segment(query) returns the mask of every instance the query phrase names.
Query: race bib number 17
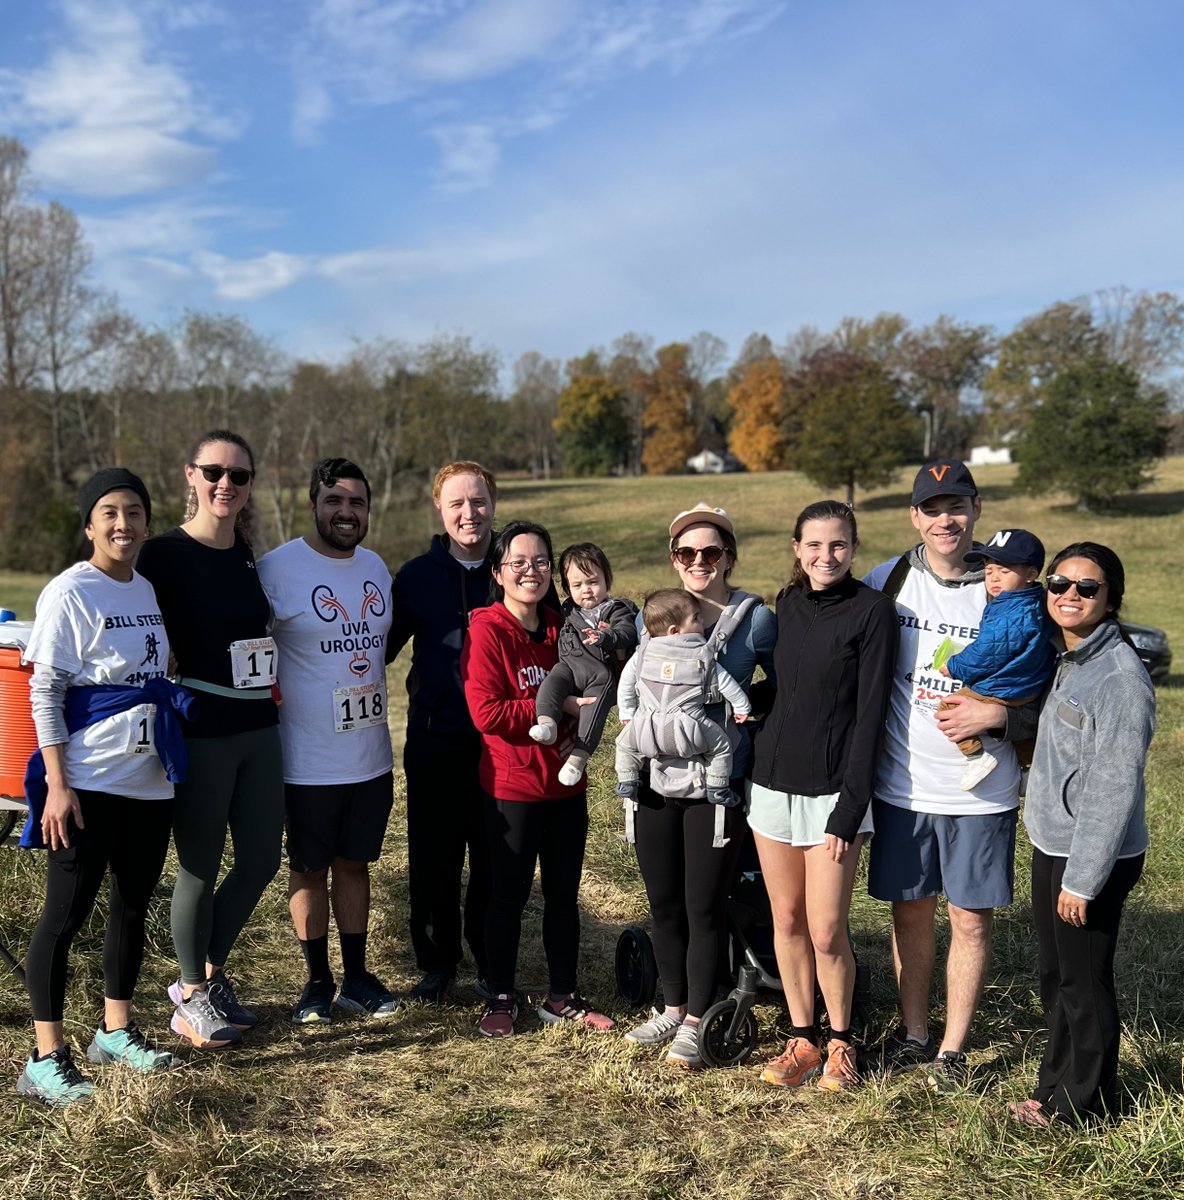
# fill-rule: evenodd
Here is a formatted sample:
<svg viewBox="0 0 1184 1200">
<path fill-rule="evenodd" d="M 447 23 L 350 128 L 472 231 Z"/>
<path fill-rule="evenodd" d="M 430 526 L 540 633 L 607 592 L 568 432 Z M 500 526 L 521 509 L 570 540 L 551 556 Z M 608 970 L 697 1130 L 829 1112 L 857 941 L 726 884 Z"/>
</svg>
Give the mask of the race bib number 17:
<svg viewBox="0 0 1184 1200">
<path fill-rule="evenodd" d="M 276 681 L 276 649 L 272 637 L 234 641 L 229 646 L 231 662 L 232 686 L 237 689 L 246 688 L 270 688 Z"/>
</svg>

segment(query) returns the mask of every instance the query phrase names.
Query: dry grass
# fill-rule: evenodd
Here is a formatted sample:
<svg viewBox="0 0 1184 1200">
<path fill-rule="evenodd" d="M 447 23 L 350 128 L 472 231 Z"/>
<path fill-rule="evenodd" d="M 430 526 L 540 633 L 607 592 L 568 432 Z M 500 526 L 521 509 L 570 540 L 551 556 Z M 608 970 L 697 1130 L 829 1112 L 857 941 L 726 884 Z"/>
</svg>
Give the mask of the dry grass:
<svg viewBox="0 0 1184 1200">
<path fill-rule="evenodd" d="M 272 885 L 231 964 L 264 1019 L 242 1050 L 219 1057 L 180 1049 L 186 1067 L 163 1078 L 133 1079 L 113 1068 L 96 1069 L 97 1102 L 62 1113 L 19 1103 L 6 1082 L 1 1093 L 0 1185 L 12 1196 L 296 1198 L 482 1197 L 637 1198 L 843 1197 L 908 1198 L 1056 1196 L 1107 1200 L 1184 1194 L 1184 971 L 1184 688 L 1160 690 L 1160 729 L 1152 754 L 1150 812 L 1153 842 L 1147 873 L 1131 905 L 1117 969 L 1128 1021 L 1122 1065 L 1133 1108 L 1105 1133 L 1022 1135 L 1000 1118 L 1004 1100 L 1024 1094 L 1040 1043 L 1027 886 L 997 924 L 995 969 L 972 1044 L 982 1090 L 954 1101 L 936 1098 L 916 1078 L 871 1085 L 857 1095 L 787 1094 L 760 1084 L 754 1064 L 775 1047 L 782 1010 L 771 1000 L 760 1006 L 761 1043 L 753 1063 L 737 1071 L 679 1074 L 615 1036 L 543 1027 L 528 1010 L 513 1041 L 490 1042 L 475 1035 L 476 999 L 462 986 L 448 1007 L 410 1007 L 385 1024 L 344 1017 L 324 1030 L 296 1030 L 287 1019 L 302 977 L 279 883 Z M 785 575 L 787 524 L 816 491 L 795 475 L 727 479 L 529 483 L 508 488 L 501 514 L 546 519 L 559 545 L 592 532 L 610 551 L 622 593 L 638 593 L 665 580 L 661 530 L 674 512 L 703 498 L 730 508 L 742 533 L 740 583 L 771 596 Z M 1122 516 L 1096 517 L 1012 497 L 1006 467 L 982 471 L 989 527 L 1020 522 L 1039 532 L 1051 549 L 1083 535 L 1115 544 L 1128 564 L 1130 616 L 1164 626 L 1184 653 L 1184 613 L 1172 585 L 1183 530 L 1184 461 L 1167 463 L 1158 486 Z M 583 988 L 625 1022 L 632 1017 L 613 999 L 612 952 L 620 925 L 642 919 L 646 908 L 631 853 L 622 841 L 604 753 L 592 772 L 593 826 L 584 885 Z M 392 986 L 406 987 L 417 977 L 406 933 L 405 835 L 398 802 L 384 858 L 375 871 L 372 958 Z M 6 850 L 0 857 L 0 936 L 22 953 L 41 901 L 41 862 Z M 150 923 L 150 948 L 140 991 L 140 1022 L 171 1045 L 164 989 L 171 975 L 167 912 L 171 860 Z M 97 1017 L 102 905 L 75 945 L 67 1017 L 71 1042 L 85 1048 Z M 885 908 L 861 897 L 852 916 L 862 955 L 873 967 L 877 1032 L 893 1022 Z M 909 542 L 903 485 L 860 501 L 865 568 Z M 13 976 L 0 971 L 0 1081 L 14 1081 L 30 1043 L 27 998 Z M 544 983 L 536 894 L 526 916 L 520 983 L 537 997 Z M 33 597 L 37 579 L 0 576 L 0 603 L 18 587 Z"/>
</svg>

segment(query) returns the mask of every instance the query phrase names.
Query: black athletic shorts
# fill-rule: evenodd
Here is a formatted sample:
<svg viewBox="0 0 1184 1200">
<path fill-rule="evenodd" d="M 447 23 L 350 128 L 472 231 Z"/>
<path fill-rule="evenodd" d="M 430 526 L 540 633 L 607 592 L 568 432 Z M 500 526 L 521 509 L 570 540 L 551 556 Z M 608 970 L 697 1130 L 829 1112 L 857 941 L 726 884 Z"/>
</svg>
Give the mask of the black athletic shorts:
<svg viewBox="0 0 1184 1200">
<path fill-rule="evenodd" d="M 287 850 L 290 868 L 299 873 L 319 872 L 328 868 L 336 856 L 364 863 L 379 859 L 393 800 L 393 773 L 389 771 L 373 779 L 359 783 L 328 785 L 285 784 Z"/>
</svg>

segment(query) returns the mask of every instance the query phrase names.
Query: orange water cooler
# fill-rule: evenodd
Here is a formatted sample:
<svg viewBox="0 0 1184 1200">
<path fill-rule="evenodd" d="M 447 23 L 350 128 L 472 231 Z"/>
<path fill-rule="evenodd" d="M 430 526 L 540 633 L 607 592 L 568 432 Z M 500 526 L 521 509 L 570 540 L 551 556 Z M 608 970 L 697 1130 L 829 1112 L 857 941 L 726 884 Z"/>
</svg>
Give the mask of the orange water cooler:
<svg viewBox="0 0 1184 1200">
<path fill-rule="evenodd" d="M 21 659 L 32 629 L 32 623 L 0 618 L 0 826 L 8 824 L 6 818 L 14 808 L 24 812 L 23 795 L 23 782 L 27 761 L 38 745 L 31 714 L 29 684 L 32 668 L 22 664 Z M 2 610 L 0 616 L 8 616 L 8 610 Z"/>
</svg>

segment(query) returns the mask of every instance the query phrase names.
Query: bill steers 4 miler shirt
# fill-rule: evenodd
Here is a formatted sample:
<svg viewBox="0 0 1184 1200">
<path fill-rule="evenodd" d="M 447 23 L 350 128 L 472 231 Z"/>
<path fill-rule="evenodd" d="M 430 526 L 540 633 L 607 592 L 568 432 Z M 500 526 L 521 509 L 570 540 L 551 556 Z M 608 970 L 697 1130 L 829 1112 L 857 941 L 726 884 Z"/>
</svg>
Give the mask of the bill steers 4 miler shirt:
<svg viewBox="0 0 1184 1200">
<path fill-rule="evenodd" d="M 359 546 L 348 559 L 331 558 L 316 551 L 301 538 L 286 543 L 259 559 L 258 572 L 275 614 L 272 633 L 278 650 L 278 682 L 282 698 L 280 724 L 285 782 L 306 785 L 326 785 L 364 782 L 392 769 L 385 671 L 385 651 L 391 623 L 391 576 L 379 555 Z"/>
<path fill-rule="evenodd" d="M 961 790 L 960 783 L 966 760 L 956 745 L 941 732 L 934 719 L 939 703 L 962 686 L 958 680 L 946 678 L 933 665 L 937 650 L 948 639 L 963 648 L 978 638 L 980 621 L 987 600 L 980 572 L 955 582 L 937 579 L 914 551 L 909 557 L 910 567 L 895 598 L 900 628 L 899 647 L 874 794 L 885 802 L 914 811 L 949 815 L 998 813 L 1018 808 L 1019 770 L 1012 745 L 984 737 L 984 746 L 999 758 L 999 766 L 969 793 Z M 864 579 L 869 586 L 882 590 L 897 560 L 891 560 L 874 568 Z"/>
</svg>

